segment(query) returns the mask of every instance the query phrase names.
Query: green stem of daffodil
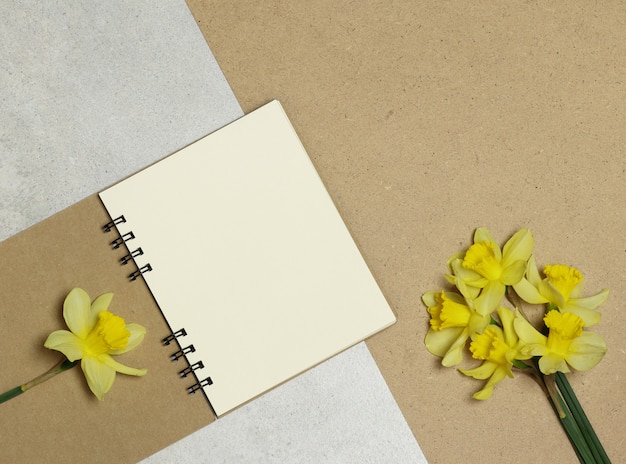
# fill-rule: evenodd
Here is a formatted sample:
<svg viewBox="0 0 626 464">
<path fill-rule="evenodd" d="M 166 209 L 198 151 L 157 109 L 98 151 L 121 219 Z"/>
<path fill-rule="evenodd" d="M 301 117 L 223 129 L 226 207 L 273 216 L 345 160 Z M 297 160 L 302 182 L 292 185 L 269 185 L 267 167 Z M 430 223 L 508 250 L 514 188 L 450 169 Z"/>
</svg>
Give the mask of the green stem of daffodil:
<svg viewBox="0 0 626 464">
<path fill-rule="evenodd" d="M 553 404 L 556 410 L 557 414 L 561 420 L 566 419 L 567 415 L 564 408 L 564 404 L 562 399 L 557 389 L 555 384 L 554 377 L 542 375 L 544 383 L 548 392 L 549 397 Z"/>
<path fill-rule="evenodd" d="M 512 363 L 514 367 L 522 370 L 530 369 L 533 367 L 520 360 L 515 359 L 515 360 L 512 361 Z"/>
<path fill-rule="evenodd" d="M 558 372 L 556 374 L 556 383 L 572 415 L 597 462 L 605 464 L 610 463 L 610 460 L 577 398 L 565 374 Z"/>
<path fill-rule="evenodd" d="M 79 361 L 69 361 L 68 359 L 64 358 L 52 368 L 39 376 L 24 384 L 14 388 L 1 394 L 0 395 L 0 403 L 5 402 L 21 394 L 29 389 L 46 381 L 60 373 L 72 368 L 77 365 Z"/>
<path fill-rule="evenodd" d="M 577 400 L 574 395 L 568 382 L 563 374 L 558 373 L 554 375 L 544 376 L 547 386 L 551 383 L 558 388 L 554 397 L 550 398 L 553 408 L 557 414 L 566 433 L 579 459 L 582 464 L 611 464 L 609 460 L 586 417 L 585 418 L 587 426 L 581 418 L 584 413 Z M 557 381 L 558 377 L 563 377 L 567 383 L 567 387 L 563 384 L 562 379 Z M 591 435 L 595 436 L 596 443 L 593 443 L 593 439 Z M 558 401 L 560 408 L 555 407 Z M 560 411 L 565 411 L 564 417 Z M 569 388 L 569 392 L 564 393 Z M 579 411 L 575 410 L 579 407 Z"/>
<path fill-rule="evenodd" d="M 567 436 L 581 464 L 598 464 L 611 463 L 607 460 L 599 460 L 586 439 L 583 431 L 576 417 L 571 410 L 572 406 L 563 398 L 567 396 L 561 393 L 557 387 L 555 375 L 544 375 L 539 369 L 535 358 L 533 364 L 523 371 L 532 376 L 545 393 Z"/>
<path fill-rule="evenodd" d="M 554 411 L 557 415 L 564 430 L 581 464 L 598 464 L 586 441 L 580 429 L 560 394 L 556 388 L 555 380 L 553 375 L 542 376 L 548 392 L 550 392 L 549 399 Z"/>
</svg>

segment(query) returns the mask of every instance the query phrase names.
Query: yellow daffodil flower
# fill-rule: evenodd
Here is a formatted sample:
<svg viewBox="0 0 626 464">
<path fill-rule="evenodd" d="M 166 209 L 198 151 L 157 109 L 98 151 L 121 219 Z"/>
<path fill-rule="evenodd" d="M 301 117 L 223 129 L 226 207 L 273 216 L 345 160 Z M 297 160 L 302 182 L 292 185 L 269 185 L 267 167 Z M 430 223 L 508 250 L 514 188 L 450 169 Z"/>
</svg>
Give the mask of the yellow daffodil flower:
<svg viewBox="0 0 626 464">
<path fill-rule="evenodd" d="M 442 358 L 442 364 L 447 367 L 459 364 L 462 359 L 462 351 L 467 340 L 472 334 L 482 332 L 489 323 L 490 319 L 489 312 L 476 307 L 472 300 L 454 292 L 442 291 L 438 292 L 428 292 L 423 295 L 422 299 L 431 317 L 430 326 L 425 339 L 425 345 L 431 353 Z"/>
<path fill-rule="evenodd" d="M 503 297 L 507 285 L 515 285 L 522 279 L 527 266 L 527 262 L 532 253 L 534 242 L 532 234 L 528 229 L 522 229 L 513 235 L 506 243 L 502 249 L 497 245 L 488 230 L 484 228 L 478 228 L 474 235 L 474 244 L 470 246 L 464 256 L 459 258 L 461 266 L 454 266 L 454 258 L 451 266 L 458 270 L 460 279 L 464 281 L 466 285 L 482 289 L 478 300 L 482 300 L 481 306 L 495 310 Z"/>
<path fill-rule="evenodd" d="M 524 300 L 532 304 L 541 304 L 548 303 L 556 307 L 562 312 L 570 312 L 580 317 L 588 328 L 600 322 L 601 314 L 595 309 L 605 302 L 609 294 L 609 290 L 605 289 L 590 297 L 581 298 L 580 295 L 582 291 L 583 277 L 578 269 L 560 264 L 544 266 L 545 279 L 541 278 L 533 256 L 528 262 L 525 278 L 514 286 L 516 292 Z"/>
<path fill-rule="evenodd" d="M 473 335 L 470 350 L 474 359 L 484 360 L 481 365 L 472 369 L 460 369 L 461 373 L 480 380 L 489 379 L 483 388 L 472 396 L 476 399 L 485 400 L 491 397 L 495 385 L 507 377 L 513 377 L 512 368 L 514 360 L 530 359 L 531 356 L 520 353 L 520 343 L 514 328 L 514 322 L 515 314 L 509 309 L 498 306 L 497 311 L 503 328 L 491 324 L 482 333 Z"/>
<path fill-rule="evenodd" d="M 137 324 L 126 324 L 124 319 L 107 311 L 114 294 L 108 293 L 100 296 L 91 302 L 88 294 L 80 288 L 74 288 L 65 299 L 63 307 L 63 316 L 70 331 L 58 330 L 50 334 L 44 344 L 44 347 L 62 352 L 69 361 L 81 360 L 81 367 L 91 390 L 100 401 L 113 385 L 116 372 L 129 375 L 142 376 L 146 374 L 146 369 L 137 369 L 125 366 L 114 360 L 112 356 L 124 353 L 134 348 L 141 343 L 146 332 L 145 328 Z"/>
<path fill-rule="evenodd" d="M 597 365 L 607 350 L 606 344 L 601 336 L 593 332 L 583 331 L 584 321 L 576 314 L 569 312 L 562 313 L 556 310 L 548 311 L 544 319 L 544 323 L 549 329 L 547 337 L 540 333 L 527 321 L 522 317 L 518 315 L 514 322 L 515 329 L 521 341 L 525 345 L 522 349 L 522 353 L 534 356 L 540 356 L 539 367 L 543 374 L 552 374 L 558 371 L 565 373 L 570 371 L 568 365 L 579 371 L 586 371 Z"/>
</svg>

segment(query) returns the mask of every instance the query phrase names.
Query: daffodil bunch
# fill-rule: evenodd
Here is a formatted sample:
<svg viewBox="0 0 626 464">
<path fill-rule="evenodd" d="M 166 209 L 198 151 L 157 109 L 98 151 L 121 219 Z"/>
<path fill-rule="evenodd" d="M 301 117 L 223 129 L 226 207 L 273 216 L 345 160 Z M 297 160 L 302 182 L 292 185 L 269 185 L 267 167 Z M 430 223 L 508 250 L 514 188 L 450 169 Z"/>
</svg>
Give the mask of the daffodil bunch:
<svg viewBox="0 0 626 464">
<path fill-rule="evenodd" d="M 607 350 L 606 344 L 600 335 L 587 329 L 599 323 L 601 317 L 597 309 L 608 297 L 608 288 L 590 297 L 581 297 L 583 278 L 579 270 L 563 264 L 547 265 L 543 267 L 543 278 L 538 269 L 533 253 L 534 241 L 532 233 L 527 229 L 519 230 L 500 248 L 486 228 L 480 228 L 475 231 L 473 244 L 464 252 L 452 256 L 448 261 L 447 281 L 453 285 L 452 289 L 424 293 L 422 298 L 430 316 L 430 326 L 424 343 L 431 353 L 442 358 L 442 364 L 448 368 L 462 363 L 464 350 L 468 345 L 471 357 L 482 362 L 476 367 L 458 370 L 463 374 L 486 382 L 481 390 L 472 395 L 475 399 L 485 400 L 491 397 L 496 384 L 518 371 L 532 375 L 546 393 L 582 463 L 598 463 L 609 462 L 603 449 L 572 390 L 565 375 L 572 368 L 578 371 L 586 371 L 598 364 Z M 528 310 L 540 309 L 543 325 L 535 327 L 527 316 Z"/>
<path fill-rule="evenodd" d="M 60 373 L 80 364 L 90 389 L 100 401 L 111 388 L 117 372 L 129 375 L 142 376 L 146 374 L 146 369 L 137 369 L 126 366 L 115 360 L 114 356 L 125 353 L 139 345 L 143 340 L 146 330 L 143 326 L 134 323 L 128 324 L 119 316 L 113 314 L 108 309 L 113 297 L 112 293 L 103 294 L 91 302 L 89 295 L 81 288 L 74 288 L 65 298 L 63 306 L 63 314 L 66 324 L 70 330 L 56 330 L 50 334 L 43 345 L 47 348 L 61 352 L 64 356 L 53 368 L 31 381 L 0 394 L 0 404 L 49 379 Z"/>
</svg>

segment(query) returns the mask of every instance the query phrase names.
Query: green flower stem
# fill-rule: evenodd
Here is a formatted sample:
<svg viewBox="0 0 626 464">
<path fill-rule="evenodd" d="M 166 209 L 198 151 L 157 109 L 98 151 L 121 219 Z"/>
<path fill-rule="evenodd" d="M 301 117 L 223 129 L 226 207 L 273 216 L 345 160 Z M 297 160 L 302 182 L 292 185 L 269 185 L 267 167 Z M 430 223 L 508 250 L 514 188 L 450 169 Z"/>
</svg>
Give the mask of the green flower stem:
<svg viewBox="0 0 626 464">
<path fill-rule="evenodd" d="M 52 368 L 43 374 L 26 383 L 1 394 L 0 395 L 0 403 L 5 402 L 21 394 L 27 390 L 46 381 L 60 373 L 65 371 L 77 365 L 79 361 L 69 361 L 68 359 L 64 358 Z"/>
<path fill-rule="evenodd" d="M 600 464 L 611 463 L 607 460 L 599 460 L 586 439 L 582 429 L 576 417 L 571 410 L 572 406 L 568 404 L 557 387 L 555 375 L 545 375 L 539 370 L 535 359 L 532 368 L 523 371 L 532 377 L 542 389 L 546 395 L 554 412 L 557 416 L 581 464 Z"/>
<path fill-rule="evenodd" d="M 606 464 L 610 464 L 610 460 L 577 398 L 566 376 L 560 372 L 556 372 L 556 383 L 574 419 L 578 425 L 585 440 L 598 463 Z"/>
<path fill-rule="evenodd" d="M 542 378 L 548 392 L 548 395 L 555 409 L 558 416 L 561 421 L 566 420 L 569 416 L 567 409 L 560 394 L 555 385 L 554 377 L 539 374 Z"/>
<path fill-rule="evenodd" d="M 549 394 L 548 398 L 552 407 L 560 421 L 563 428 L 566 433 L 581 464 L 598 464 L 583 435 L 579 427 L 559 392 L 556 388 L 554 376 L 551 375 L 547 376 L 543 376 L 544 383 Z"/>
</svg>

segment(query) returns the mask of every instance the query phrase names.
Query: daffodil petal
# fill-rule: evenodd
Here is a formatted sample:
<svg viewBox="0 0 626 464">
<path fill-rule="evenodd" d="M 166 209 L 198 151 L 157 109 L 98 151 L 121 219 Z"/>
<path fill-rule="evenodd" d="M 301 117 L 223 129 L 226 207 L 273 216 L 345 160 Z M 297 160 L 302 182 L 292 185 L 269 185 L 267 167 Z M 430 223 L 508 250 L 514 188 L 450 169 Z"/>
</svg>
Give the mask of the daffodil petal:
<svg viewBox="0 0 626 464">
<path fill-rule="evenodd" d="M 456 281 L 463 280 L 467 285 L 480 288 L 484 287 L 489 281 L 486 277 L 482 275 L 477 271 L 465 266 L 467 255 L 472 248 L 470 248 L 463 257 L 465 258 L 452 261 L 450 265 L 453 270 L 455 278 L 452 283 L 456 284 Z"/>
<path fill-rule="evenodd" d="M 142 369 L 132 368 L 124 365 L 118 362 L 108 355 L 103 355 L 100 357 L 100 361 L 105 364 L 113 370 L 126 375 L 141 376 L 145 375 L 147 373 L 147 369 Z"/>
<path fill-rule="evenodd" d="M 66 330 L 57 330 L 50 334 L 44 343 L 44 346 L 49 349 L 59 351 L 64 354 L 69 361 L 75 361 L 82 358 L 83 354 L 81 340 L 74 334 Z"/>
<path fill-rule="evenodd" d="M 429 352 L 434 355 L 443 358 L 454 343 L 463 332 L 465 328 L 459 327 L 451 327 L 438 331 L 429 329 L 425 338 L 425 345 Z"/>
<path fill-rule="evenodd" d="M 526 268 L 527 261 L 519 260 L 513 262 L 509 265 L 503 269 L 502 276 L 501 274 L 500 280 L 503 284 L 511 286 L 516 284 L 521 281 L 525 272 Z"/>
<path fill-rule="evenodd" d="M 565 305 L 565 301 L 563 296 L 555 287 L 551 285 L 546 278 L 539 283 L 538 287 L 538 291 L 551 303 L 562 309 Z"/>
<path fill-rule="evenodd" d="M 570 303 L 574 304 L 575 306 L 592 310 L 597 308 L 604 303 L 607 299 L 609 295 L 609 289 L 604 289 L 595 295 L 589 297 L 581 298 L 570 299 Z"/>
<path fill-rule="evenodd" d="M 570 346 L 570 352 L 567 357 L 567 362 L 575 369 L 579 371 L 585 371 L 590 369 L 597 365 L 607 351 L 607 347 L 603 338 L 599 335 L 593 332 L 583 332 L 580 336 L 573 340 Z"/>
<path fill-rule="evenodd" d="M 526 345 L 545 345 L 547 338 L 533 327 L 518 311 L 514 321 L 514 327 L 519 339 L 523 341 Z M 532 353 L 536 355 L 541 355 L 538 353 Z"/>
<path fill-rule="evenodd" d="M 473 396 L 474 399 L 483 401 L 488 399 L 492 396 L 494 388 L 495 385 L 491 384 L 487 384 L 484 388 L 475 393 Z"/>
<path fill-rule="evenodd" d="M 548 353 L 540 358 L 539 363 L 539 367 L 542 373 L 547 374 L 553 374 L 558 371 L 565 373 L 570 372 L 570 371 L 563 357 L 557 355 L 553 353 Z"/>
<path fill-rule="evenodd" d="M 454 275 L 455 276 L 460 278 L 464 280 L 467 279 L 471 279 L 476 278 L 477 274 L 476 272 L 466 268 L 462 266 L 463 259 L 456 259 L 450 263 L 450 266 Z"/>
<path fill-rule="evenodd" d="M 99 400 L 103 400 L 104 396 L 111 388 L 115 379 L 116 370 L 96 358 L 88 357 L 81 360 L 81 367 L 83 371 L 90 389 Z"/>
<path fill-rule="evenodd" d="M 531 255 L 528 260 L 527 265 L 526 273 L 526 277 L 532 286 L 537 287 L 541 281 L 541 276 L 537 267 L 534 255 Z"/>
<path fill-rule="evenodd" d="M 484 228 L 478 228 L 475 230 L 474 237 L 474 243 L 487 242 L 495 242 L 493 238 L 488 229 Z"/>
<path fill-rule="evenodd" d="M 464 329 L 463 331 L 457 338 L 450 347 L 444 356 L 441 362 L 443 366 L 448 367 L 452 366 L 457 365 L 462 361 L 462 351 L 466 344 L 468 336 L 468 330 Z"/>
<path fill-rule="evenodd" d="M 492 376 L 498 366 L 497 364 L 489 361 L 485 361 L 479 366 L 475 368 L 469 369 L 458 369 L 463 374 L 472 377 L 479 380 L 484 380 Z"/>
<path fill-rule="evenodd" d="M 529 229 L 521 229 L 512 236 L 506 243 L 503 248 L 503 255 L 501 264 L 504 269 L 516 261 L 522 261 L 527 262 L 531 255 L 534 247 L 534 239 L 532 234 Z"/>
<path fill-rule="evenodd" d="M 109 354 L 116 355 L 125 353 L 133 349 L 139 345 L 143 340 L 146 333 L 146 328 L 136 323 L 126 324 L 125 328 L 130 332 L 130 336 L 128 340 L 127 345 L 123 350 L 112 350 Z"/>
<path fill-rule="evenodd" d="M 493 373 L 489 380 L 482 389 L 477 392 L 473 395 L 473 398 L 479 400 L 485 400 L 489 399 L 492 395 L 495 385 L 504 379 L 506 372 L 502 369 L 496 368 Z"/>
<path fill-rule="evenodd" d="M 491 319 L 491 315 L 489 314 L 484 316 L 476 313 L 471 316 L 467 329 L 470 335 L 482 333 L 489 324 Z"/>
<path fill-rule="evenodd" d="M 110 304 L 114 295 L 113 293 L 106 293 L 98 297 L 91 303 L 90 312 L 89 326 L 89 330 L 93 329 L 98 319 L 100 312 L 108 310 Z"/>
<path fill-rule="evenodd" d="M 66 323 L 71 332 L 77 335 L 79 338 L 84 339 L 90 331 L 90 310 L 91 304 L 89 296 L 85 291 L 79 288 L 73 288 L 64 300 L 63 309 L 63 315 Z"/>
<path fill-rule="evenodd" d="M 469 300 L 475 300 L 480 293 L 481 288 L 468 285 L 462 280 L 458 279 L 455 283 L 456 287 L 463 296 Z"/>
<path fill-rule="evenodd" d="M 460 253 L 456 253 L 449 258 L 447 262 L 447 266 L 451 273 L 455 272 L 452 266 L 452 263 L 456 261 L 462 261 L 465 254 L 465 252 L 458 252 Z"/>
<path fill-rule="evenodd" d="M 581 318 L 583 320 L 585 327 L 591 327 L 598 324 L 601 319 L 601 313 L 595 310 L 577 306 L 574 302 L 570 300 L 565 306 L 562 311 L 565 312 L 570 312 Z"/>
<path fill-rule="evenodd" d="M 485 400 L 491 397 L 495 385 L 503 380 L 506 376 L 506 370 L 501 368 L 497 368 L 492 375 L 485 386 L 480 391 L 473 395 L 474 399 Z"/>
<path fill-rule="evenodd" d="M 475 308 L 478 313 L 482 315 L 486 315 L 492 313 L 497 308 L 505 294 L 506 286 L 497 281 L 492 281 L 485 286 L 479 296 L 475 301 Z"/>
<path fill-rule="evenodd" d="M 521 279 L 518 283 L 513 285 L 514 290 L 519 296 L 521 298 L 528 303 L 533 304 L 543 304 L 548 302 L 548 300 L 540 294 L 538 290 L 530 281 L 526 279 Z"/>
<path fill-rule="evenodd" d="M 463 279 L 466 284 L 471 287 L 476 287 L 474 288 L 480 289 L 486 286 L 490 282 L 488 279 L 473 271 L 469 271 L 472 273 Z M 454 283 L 456 284 L 456 280 Z"/>
<path fill-rule="evenodd" d="M 113 293 L 107 293 L 99 296 L 94 300 L 91 306 L 94 311 L 98 314 L 102 311 L 106 311 L 109 307 L 111 302 L 114 295 Z"/>
<path fill-rule="evenodd" d="M 583 281 L 581 280 L 578 284 L 574 286 L 574 287 L 571 291 L 569 297 L 569 299 L 580 298 L 580 295 L 582 291 L 583 285 L 582 286 Z"/>
<path fill-rule="evenodd" d="M 422 300 L 425 305 L 430 308 L 431 307 L 435 306 L 437 304 L 435 296 L 441 292 L 429 291 L 431 292 L 427 292 L 422 295 Z"/>
<path fill-rule="evenodd" d="M 497 310 L 500 321 L 502 325 L 502 330 L 504 338 L 505 343 L 510 347 L 514 347 L 518 342 L 518 338 L 514 328 L 515 313 L 509 309 L 501 306 L 498 306 Z"/>
</svg>

